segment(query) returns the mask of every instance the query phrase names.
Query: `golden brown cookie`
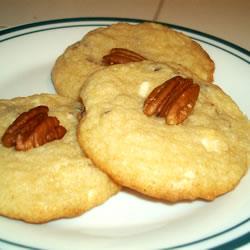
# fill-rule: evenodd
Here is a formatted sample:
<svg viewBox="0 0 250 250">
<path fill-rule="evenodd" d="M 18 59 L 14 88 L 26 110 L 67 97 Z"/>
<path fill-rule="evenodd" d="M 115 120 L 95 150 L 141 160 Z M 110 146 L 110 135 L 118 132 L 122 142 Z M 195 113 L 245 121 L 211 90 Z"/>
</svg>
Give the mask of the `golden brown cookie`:
<svg viewBox="0 0 250 250">
<path fill-rule="evenodd" d="M 129 23 L 118 23 L 104 28 L 99 28 L 88 33 L 78 42 L 68 47 L 62 55 L 57 60 L 52 71 L 52 79 L 57 92 L 62 95 L 72 97 L 76 99 L 79 97 L 79 92 L 86 78 L 92 73 L 98 69 L 104 67 L 103 62 L 103 57 L 109 54 L 113 48 L 123 48 L 137 53 L 146 59 L 158 62 L 174 64 L 177 68 L 180 66 L 184 67 L 203 80 L 209 82 L 213 82 L 214 63 L 204 49 L 196 42 L 184 34 L 173 30 L 164 25 L 153 23 L 127 24 Z"/>
<path fill-rule="evenodd" d="M 119 187 L 105 174 L 93 165 L 91 161 L 83 154 L 77 142 L 76 131 L 78 121 L 78 117 L 82 109 L 80 103 L 67 98 L 55 95 L 44 94 L 5 100 L 0 100 L 0 139 L 8 127 L 20 114 L 40 105 L 49 107 L 49 117 L 56 117 L 60 125 L 66 129 L 66 134 L 60 139 L 54 140 L 37 147 L 23 150 L 16 150 L 14 146 L 4 146 L 2 140 L 0 144 L 0 215 L 33 223 L 41 223 L 60 218 L 77 216 L 90 209 L 102 203 L 119 190 Z M 43 129 L 39 128 L 39 138 L 33 139 L 38 143 Z M 29 126 L 37 119 L 37 116 L 33 116 L 32 121 Z"/>
<path fill-rule="evenodd" d="M 107 173 L 120 185 L 125 186 L 152 197 L 173 202 L 183 200 L 205 199 L 210 200 L 233 189 L 244 175 L 250 162 L 250 121 L 245 117 L 231 98 L 216 85 L 203 82 L 196 82 L 188 87 L 198 84 L 200 91 L 196 102 L 191 112 L 184 121 L 177 125 L 170 125 L 166 122 L 164 117 L 146 116 L 143 110 L 144 104 L 152 90 L 166 81 L 178 76 L 182 79 L 187 79 L 185 75 L 166 65 L 146 61 L 144 62 L 115 65 L 98 71 L 87 79 L 81 93 L 81 97 L 86 107 L 86 116 L 81 120 L 78 132 L 79 141 L 81 146 L 97 166 Z M 169 111 L 177 113 L 178 109 L 190 94 L 187 90 L 183 95 L 173 98 L 175 107 L 168 104 Z M 190 107 L 193 102 L 186 102 L 185 106 Z M 194 95 L 194 90 L 191 90 L 191 100 Z M 154 100 L 158 100 L 159 96 Z"/>
</svg>

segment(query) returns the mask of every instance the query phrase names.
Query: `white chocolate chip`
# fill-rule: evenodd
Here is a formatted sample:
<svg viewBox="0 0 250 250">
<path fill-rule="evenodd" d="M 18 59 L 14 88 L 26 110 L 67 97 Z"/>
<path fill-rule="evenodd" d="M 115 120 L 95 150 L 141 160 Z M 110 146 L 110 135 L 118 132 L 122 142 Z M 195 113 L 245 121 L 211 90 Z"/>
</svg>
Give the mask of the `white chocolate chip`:
<svg viewBox="0 0 250 250">
<path fill-rule="evenodd" d="M 147 81 L 143 81 L 139 87 L 139 91 L 138 92 L 141 97 L 145 98 L 148 94 L 149 89 L 150 85 L 151 84 Z"/>
<path fill-rule="evenodd" d="M 212 138 L 206 137 L 201 140 L 201 144 L 205 147 L 206 151 L 211 152 L 217 152 L 226 151 L 228 148 L 227 144 L 224 141 L 220 140 L 216 139 L 218 138 Z"/>
</svg>

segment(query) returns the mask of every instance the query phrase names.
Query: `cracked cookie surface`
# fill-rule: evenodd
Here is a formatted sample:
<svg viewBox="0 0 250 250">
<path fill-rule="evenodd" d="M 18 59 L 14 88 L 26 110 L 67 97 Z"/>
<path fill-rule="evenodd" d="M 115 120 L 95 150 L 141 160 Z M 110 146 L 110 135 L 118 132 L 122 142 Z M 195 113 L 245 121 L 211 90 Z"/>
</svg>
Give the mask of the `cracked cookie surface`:
<svg viewBox="0 0 250 250">
<path fill-rule="evenodd" d="M 62 95 L 72 97 L 77 99 L 81 88 L 84 84 L 85 79 L 96 70 L 106 67 L 102 62 L 104 56 L 108 55 L 113 48 L 121 48 L 130 50 L 149 60 L 164 63 L 171 63 L 177 67 L 181 66 L 186 68 L 201 79 L 209 82 L 213 82 L 214 67 L 214 63 L 206 52 L 198 43 L 182 33 L 173 30 L 164 25 L 153 23 L 130 24 L 126 23 L 118 23 L 107 27 L 98 28 L 88 33 L 78 42 L 68 47 L 61 56 L 57 59 L 52 71 L 52 79 L 57 92 Z"/>
<path fill-rule="evenodd" d="M 26 221 L 32 223 L 41 223 L 60 218 L 77 216 L 90 209 L 102 203 L 119 190 L 119 187 L 104 173 L 94 166 L 92 162 L 84 155 L 77 141 L 76 131 L 78 123 L 78 116 L 82 108 L 79 103 L 71 99 L 55 95 L 45 94 L 40 94 L 27 97 L 22 97 L 6 100 L 0 100 L 0 138 L 3 135 L 9 125 L 22 113 L 39 105 L 46 105 L 49 109 L 49 115 L 57 117 L 62 125 L 66 128 L 67 132 L 62 139 L 53 141 L 27 151 L 18 151 L 13 147 L 6 147 L 0 142 L 0 214 L 12 218 Z"/>
<path fill-rule="evenodd" d="M 239 182 L 246 172 L 250 161 L 250 121 L 245 117 L 231 98 L 216 85 L 195 81 L 200 87 L 200 92 L 194 108 L 186 120 L 178 125 L 167 125 L 162 117 L 146 116 L 143 112 L 143 103 L 152 90 L 167 80 L 178 75 L 185 77 L 185 75 L 166 65 L 146 61 L 138 63 L 131 63 L 124 65 L 114 65 L 97 72 L 87 79 L 86 83 L 81 92 L 81 96 L 86 108 L 86 116 L 81 120 L 78 132 L 79 143 L 96 165 L 106 172 L 118 183 L 152 197 L 173 202 L 183 200 L 205 199 L 212 200 L 216 197 L 233 189 Z"/>
</svg>

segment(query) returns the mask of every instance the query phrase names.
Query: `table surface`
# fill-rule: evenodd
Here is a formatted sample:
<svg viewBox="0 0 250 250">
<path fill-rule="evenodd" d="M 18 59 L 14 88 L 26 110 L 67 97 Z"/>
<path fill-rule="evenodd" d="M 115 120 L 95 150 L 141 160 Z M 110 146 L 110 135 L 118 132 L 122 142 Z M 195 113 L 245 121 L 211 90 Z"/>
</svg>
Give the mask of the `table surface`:
<svg viewBox="0 0 250 250">
<path fill-rule="evenodd" d="M 182 26 L 204 32 L 228 41 L 237 45 L 249 51 L 250 49 L 250 0 L 157 0 L 128 0 L 124 1 L 118 0 L 0 0 L 0 29 L 6 28 L 22 24 L 53 19 L 75 17 L 122 17 L 161 21 Z"/>
</svg>

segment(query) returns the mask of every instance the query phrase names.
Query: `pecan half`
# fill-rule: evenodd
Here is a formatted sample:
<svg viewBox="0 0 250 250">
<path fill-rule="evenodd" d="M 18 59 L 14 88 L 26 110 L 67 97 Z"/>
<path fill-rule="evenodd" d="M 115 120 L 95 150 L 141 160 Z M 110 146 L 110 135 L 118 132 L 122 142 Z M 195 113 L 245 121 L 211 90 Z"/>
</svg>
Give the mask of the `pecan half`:
<svg viewBox="0 0 250 250">
<path fill-rule="evenodd" d="M 145 60 L 145 58 L 139 54 L 127 49 L 121 48 L 115 48 L 111 49 L 110 53 L 102 57 L 102 64 L 107 65 L 105 66 L 116 64 L 123 64 L 131 62 L 137 62 Z"/>
<path fill-rule="evenodd" d="M 9 147 L 13 146 L 18 150 L 27 150 L 36 147 L 40 146 L 46 143 L 56 139 L 61 139 L 65 135 L 66 131 L 65 127 L 60 126 L 57 118 L 48 116 L 48 112 L 49 110 L 47 106 L 38 106 L 31 109 L 27 112 L 25 112 L 18 116 L 16 120 L 8 127 L 6 131 L 2 137 L 2 142 L 4 146 Z"/>
<path fill-rule="evenodd" d="M 199 85 L 194 83 L 192 79 L 187 79 L 180 76 L 176 76 L 168 80 L 161 85 L 157 87 L 151 92 L 147 98 L 144 103 L 143 112 L 148 116 L 157 115 L 155 116 L 165 117 L 166 123 L 169 124 L 179 124 L 183 122 L 189 115 L 192 111 L 194 107 L 198 97 L 200 89 Z"/>
</svg>

